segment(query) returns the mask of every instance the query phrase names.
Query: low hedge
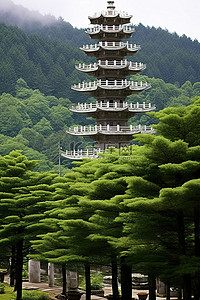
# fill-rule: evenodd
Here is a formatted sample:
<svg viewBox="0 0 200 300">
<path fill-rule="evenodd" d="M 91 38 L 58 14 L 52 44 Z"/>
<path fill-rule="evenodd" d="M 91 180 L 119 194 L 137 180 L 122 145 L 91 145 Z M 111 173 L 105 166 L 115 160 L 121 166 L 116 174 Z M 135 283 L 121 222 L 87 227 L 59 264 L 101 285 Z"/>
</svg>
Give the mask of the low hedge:
<svg viewBox="0 0 200 300">
<path fill-rule="evenodd" d="M 35 290 L 23 290 L 22 293 L 22 300 L 51 300 L 51 298 L 45 293 L 41 291 Z M 14 293 L 12 300 L 16 299 L 16 293 Z"/>
</svg>

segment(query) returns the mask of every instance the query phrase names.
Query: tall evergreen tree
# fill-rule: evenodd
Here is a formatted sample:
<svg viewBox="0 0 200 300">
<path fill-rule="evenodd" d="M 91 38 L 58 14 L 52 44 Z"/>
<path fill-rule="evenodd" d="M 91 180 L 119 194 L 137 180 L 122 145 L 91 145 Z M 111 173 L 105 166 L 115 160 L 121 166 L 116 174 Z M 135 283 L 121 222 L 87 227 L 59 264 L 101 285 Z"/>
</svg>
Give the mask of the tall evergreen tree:
<svg viewBox="0 0 200 300">
<path fill-rule="evenodd" d="M 2 217 L 1 221 L 0 236 L 0 241 L 1 245 L 15 246 L 16 252 L 16 281 L 15 288 L 17 292 L 17 300 L 21 300 L 22 296 L 22 278 L 23 258 L 25 254 L 25 250 L 24 246 L 29 246 L 30 239 L 34 237 L 37 233 L 37 229 L 33 231 L 32 225 L 33 227 L 41 218 L 46 208 L 46 204 L 45 202 L 51 194 L 50 185 L 53 179 L 57 175 L 48 173 L 44 174 L 35 173 L 35 172 L 30 171 L 35 167 L 37 163 L 36 161 L 30 161 L 18 151 L 12 151 L 10 154 L 0 158 L 0 170 L 1 174 L 0 187 L 1 199 L 0 204 Z"/>
</svg>

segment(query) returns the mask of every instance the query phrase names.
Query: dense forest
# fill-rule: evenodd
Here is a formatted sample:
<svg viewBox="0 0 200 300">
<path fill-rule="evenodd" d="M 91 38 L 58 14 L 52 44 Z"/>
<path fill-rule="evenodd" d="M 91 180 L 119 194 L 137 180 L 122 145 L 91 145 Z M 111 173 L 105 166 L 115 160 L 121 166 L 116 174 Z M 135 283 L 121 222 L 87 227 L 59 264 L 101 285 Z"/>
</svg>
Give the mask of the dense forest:
<svg viewBox="0 0 200 300">
<path fill-rule="evenodd" d="M 53 17 L 43 16 L 36 12 L 32 13 L 23 7 L 14 5 L 12 1 L 8 1 L 5 11 L 1 10 L 0 17 L 0 53 L 0 109 L 0 129 L 1 139 L 0 154 L 4 155 L 13 149 L 23 149 L 29 158 L 40 158 L 40 163 L 37 170 L 50 170 L 58 163 L 58 146 L 59 140 L 63 149 L 72 149 L 78 145 L 86 148 L 88 140 L 66 136 L 65 127 L 76 124 L 94 124 L 94 120 L 89 117 L 72 114 L 69 110 L 71 103 L 86 101 L 88 97 L 72 91 L 70 85 L 90 78 L 75 69 L 75 63 L 92 61 L 78 48 L 83 44 L 92 42 L 84 31 L 73 27 L 61 18 L 57 20 Z M 171 34 L 166 30 L 146 27 L 139 23 L 136 27 L 130 42 L 140 44 L 142 49 L 134 56 L 127 59 L 147 63 L 147 69 L 143 71 L 143 75 L 131 76 L 136 81 L 148 81 L 153 85 L 151 89 L 139 95 L 128 97 L 127 101 L 138 102 L 150 102 L 156 105 L 157 111 L 167 106 L 189 105 L 193 97 L 200 95 L 200 45 L 197 41 L 193 41 L 185 36 L 180 37 L 175 33 Z M 150 125 L 156 121 L 146 115 L 138 115 L 129 120 L 129 124 L 145 124 Z M 63 165 L 72 166 L 65 159 Z M 92 97 L 89 101 L 96 101 Z"/>
</svg>

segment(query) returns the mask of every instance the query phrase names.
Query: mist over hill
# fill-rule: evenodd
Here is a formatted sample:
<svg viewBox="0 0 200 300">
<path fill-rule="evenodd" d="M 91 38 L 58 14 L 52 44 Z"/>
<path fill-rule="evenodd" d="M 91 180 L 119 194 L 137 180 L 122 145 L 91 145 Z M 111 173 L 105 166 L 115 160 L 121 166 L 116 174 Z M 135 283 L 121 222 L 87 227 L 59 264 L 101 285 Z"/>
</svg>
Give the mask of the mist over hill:
<svg viewBox="0 0 200 300">
<path fill-rule="evenodd" d="M 43 15 L 37 11 L 33 11 L 26 8 L 21 5 L 17 5 L 10 0 L 1 0 L 0 3 L 0 21 L 8 25 L 14 25 L 24 29 L 30 29 L 34 27 L 37 27 L 49 25 L 57 22 L 57 20 L 54 16 L 50 15 Z"/>
</svg>

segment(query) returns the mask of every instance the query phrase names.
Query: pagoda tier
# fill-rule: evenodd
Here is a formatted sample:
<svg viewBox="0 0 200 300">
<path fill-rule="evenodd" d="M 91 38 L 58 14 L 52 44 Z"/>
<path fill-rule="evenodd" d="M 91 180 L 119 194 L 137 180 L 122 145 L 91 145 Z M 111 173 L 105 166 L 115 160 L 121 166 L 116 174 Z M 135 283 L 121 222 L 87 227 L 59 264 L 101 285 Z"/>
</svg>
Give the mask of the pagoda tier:
<svg viewBox="0 0 200 300">
<path fill-rule="evenodd" d="M 83 114 L 86 113 L 93 117 L 96 121 L 96 125 L 92 126 L 76 126 L 72 128 L 68 128 L 67 133 L 76 136 L 86 136 L 92 138 L 97 144 L 97 148 L 91 152 L 77 151 L 64 154 L 62 156 L 74 159 L 80 159 L 84 157 L 97 157 L 99 153 L 112 146 L 119 148 L 128 145 L 134 134 L 143 133 L 154 133 L 153 127 L 145 126 L 128 126 L 128 119 L 139 113 L 144 113 L 155 110 L 155 106 L 151 106 L 151 104 L 127 103 L 125 98 L 132 94 L 137 94 L 152 87 L 148 82 L 137 82 L 125 79 L 127 76 L 136 74 L 146 68 L 146 64 L 129 61 L 124 57 L 135 54 L 140 49 L 139 45 L 129 43 L 121 40 L 129 38 L 134 31 L 133 27 L 130 23 L 131 15 L 127 13 L 120 13 L 115 10 L 114 1 L 108 1 L 107 11 L 96 14 L 92 17 L 89 17 L 92 26 L 86 31 L 92 39 L 100 40 L 94 45 L 85 45 L 80 48 L 86 55 L 96 57 L 98 61 L 92 64 L 77 64 L 76 69 L 89 75 L 97 77 L 97 80 L 92 82 L 83 82 L 78 84 L 74 84 L 71 88 L 76 91 L 96 97 L 96 103 L 84 104 L 79 104 L 71 107 L 70 111 Z"/>
<path fill-rule="evenodd" d="M 111 60 L 113 57 L 113 61 L 117 56 L 117 60 L 125 58 L 123 57 L 135 54 L 139 49 L 140 51 L 140 46 L 135 44 L 131 44 L 127 42 L 110 42 L 104 41 L 106 42 L 99 42 L 98 44 L 90 45 L 83 45 L 80 49 L 84 51 L 88 56 L 93 56 L 97 58 L 104 60 L 108 59 L 107 58 Z"/>
<path fill-rule="evenodd" d="M 113 24 L 113 20 L 116 25 L 120 25 L 130 23 L 130 20 L 132 17 L 133 16 L 128 13 L 124 12 L 119 12 L 115 10 L 114 1 L 110 1 L 108 4 L 110 5 L 107 7 L 107 11 L 103 11 L 99 13 L 95 13 L 94 16 L 90 16 L 88 17 L 90 21 L 91 24 L 97 24 L 102 25 L 100 24 L 107 25 Z"/>
<path fill-rule="evenodd" d="M 100 80 L 92 82 L 84 82 L 77 84 L 76 84 L 71 87 L 73 90 L 81 92 L 87 94 L 91 94 L 96 97 L 98 98 L 102 97 L 106 97 L 104 92 L 106 89 L 106 95 L 109 97 L 116 97 L 118 98 L 123 96 L 126 97 L 129 95 L 133 94 L 137 94 L 145 90 L 150 88 L 151 86 L 149 83 L 145 82 L 137 82 L 125 80 L 121 79 L 122 80 L 116 79 L 118 80 L 101 80 L 100 78 Z"/>
<path fill-rule="evenodd" d="M 149 112 L 150 111 L 155 110 L 155 106 L 152 106 L 151 103 L 146 104 L 144 101 L 141 105 L 138 101 L 136 104 L 119 101 L 104 100 L 99 102 L 86 104 L 88 103 L 78 103 L 78 105 L 70 107 L 70 111 L 78 113 L 86 113 L 92 115 L 92 114 L 104 111 L 107 112 L 114 112 L 118 114 L 118 112 L 128 112 L 132 114 L 143 113 Z"/>
<path fill-rule="evenodd" d="M 103 11 L 99 13 L 97 13 L 93 16 L 89 16 L 90 22 L 95 25 L 97 24 L 99 25 L 103 24 L 103 25 L 107 24 L 108 25 L 113 24 L 113 19 L 115 19 L 115 24 L 117 25 L 121 25 L 129 23 L 131 18 L 133 16 L 125 12 L 119 12 L 115 10 L 113 11 Z"/>
<path fill-rule="evenodd" d="M 83 159 L 83 157 L 86 158 L 97 158 L 99 157 L 99 153 L 104 152 L 100 148 L 96 149 L 93 148 L 92 150 L 87 149 L 85 151 L 81 149 L 82 150 L 75 150 L 75 149 L 70 151 L 66 150 L 66 153 L 61 153 L 61 156 L 68 159 L 76 160 L 78 161 Z"/>
<path fill-rule="evenodd" d="M 80 104 L 77 106 L 75 106 L 70 109 L 72 112 L 81 113 L 86 113 L 91 117 L 95 118 L 96 120 L 96 124 L 99 125 L 99 124 L 104 125 L 110 124 L 117 125 L 126 126 L 127 124 L 127 120 L 137 114 L 142 114 L 155 110 L 155 106 L 151 107 L 151 103 L 147 104 L 143 103 L 144 104 L 138 104 L 140 103 L 132 104 L 134 103 L 129 104 L 125 102 L 118 102 L 116 101 L 111 103 L 111 101 L 109 102 L 102 102 L 102 101 L 95 104 L 89 103 L 91 104 Z"/>
<path fill-rule="evenodd" d="M 91 39 L 99 39 L 103 41 L 118 41 L 122 39 L 125 39 L 130 38 L 130 37 L 134 31 L 133 25 L 131 24 L 129 25 L 98 25 L 87 29 L 85 33 L 89 34 Z"/>
<path fill-rule="evenodd" d="M 75 126 L 72 128 L 68 128 L 67 133 L 70 133 L 71 135 L 82 136 L 91 136 L 95 135 L 97 140 L 99 135 L 110 135 L 108 136 L 114 135 L 116 141 L 116 136 L 121 136 L 130 135 L 132 139 L 132 135 L 140 133 L 152 132 L 153 128 L 149 126 L 140 126 L 142 125 L 134 126 L 133 125 L 127 126 L 119 126 L 121 125 L 112 126 L 108 124 L 107 125 L 103 125 L 99 124 L 101 125 L 89 126 Z"/>
<path fill-rule="evenodd" d="M 88 74 L 88 75 L 95 76 L 101 79 L 105 77 L 117 77 L 117 75 L 120 77 L 124 77 L 124 78 L 129 75 L 133 75 L 138 73 L 146 68 L 146 65 L 142 63 L 133 62 L 125 60 L 99 60 L 98 63 L 90 64 L 78 64 L 76 67 L 77 70 Z"/>
</svg>

